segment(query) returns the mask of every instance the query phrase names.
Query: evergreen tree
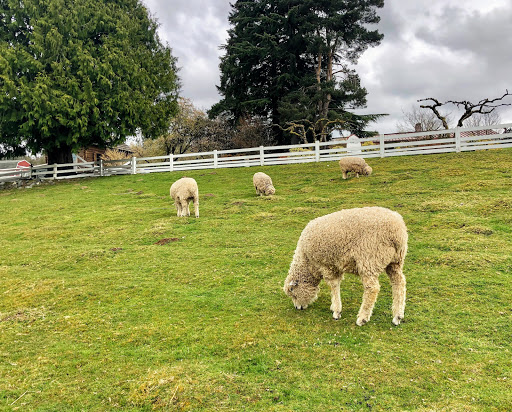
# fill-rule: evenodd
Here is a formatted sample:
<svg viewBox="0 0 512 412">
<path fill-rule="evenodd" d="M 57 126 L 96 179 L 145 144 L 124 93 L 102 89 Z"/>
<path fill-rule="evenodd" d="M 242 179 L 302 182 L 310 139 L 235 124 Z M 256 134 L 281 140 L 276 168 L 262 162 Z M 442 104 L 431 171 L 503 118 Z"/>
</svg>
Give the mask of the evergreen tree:
<svg viewBox="0 0 512 412">
<path fill-rule="evenodd" d="M 360 84 L 359 76 L 347 64 L 356 62 L 358 58 L 367 48 L 378 44 L 383 36 L 376 31 L 371 31 L 366 27 L 379 21 L 375 10 L 383 6 L 383 0 L 255 0 L 235 2 L 230 20 L 233 26 L 230 32 L 225 54 L 221 61 L 221 83 L 218 89 L 224 98 L 209 111 L 212 116 L 227 111 L 235 120 L 244 115 L 266 115 L 273 124 L 279 124 L 282 131 L 287 122 L 304 120 L 323 128 L 322 120 L 343 119 L 348 129 L 360 135 L 365 135 L 364 129 L 369 122 L 376 119 L 379 115 L 358 116 L 348 111 L 365 106 L 367 91 Z M 289 143 L 290 136 L 281 136 L 280 143 Z"/>
<path fill-rule="evenodd" d="M 279 104 L 283 95 L 298 87 L 307 63 L 303 58 L 306 46 L 302 37 L 298 36 L 296 16 L 301 1 L 277 0 L 264 1 L 255 0 L 251 1 L 236 1 L 229 19 L 233 26 L 229 31 L 228 43 L 224 47 L 226 54 L 220 59 L 221 83 L 218 88 L 224 98 L 209 111 L 209 116 L 214 117 L 222 113 L 229 113 L 235 122 L 250 115 L 268 118 L 272 124 L 280 124 Z"/>
<path fill-rule="evenodd" d="M 115 145 L 139 130 L 145 137 L 154 137 L 167 130 L 170 119 L 177 109 L 178 82 L 175 61 L 170 49 L 161 43 L 156 33 L 157 25 L 139 0 L 0 0 L 0 156 L 18 154 L 26 149 L 34 153 L 45 150 L 49 163 L 66 163 L 72 161 L 71 154 L 73 150 L 92 145 L 103 147 Z"/>
<path fill-rule="evenodd" d="M 316 55 L 315 64 L 316 92 L 314 99 L 317 118 L 324 119 L 340 118 L 347 121 L 349 130 L 362 134 L 361 126 L 365 127 L 368 122 L 375 119 L 375 115 L 368 117 L 355 116 L 347 112 L 347 108 L 352 109 L 364 107 L 366 103 L 367 90 L 361 87 L 359 77 L 354 70 L 349 69 L 347 63 L 356 63 L 361 54 L 369 47 L 379 44 L 383 36 L 376 31 L 369 31 L 368 25 L 377 23 L 380 19 L 376 13 L 376 8 L 384 7 L 384 0 L 307 0 L 311 8 L 310 17 L 305 21 L 306 31 L 310 46 L 309 50 L 312 55 Z M 336 81 L 336 73 L 341 74 L 341 81 Z"/>
</svg>

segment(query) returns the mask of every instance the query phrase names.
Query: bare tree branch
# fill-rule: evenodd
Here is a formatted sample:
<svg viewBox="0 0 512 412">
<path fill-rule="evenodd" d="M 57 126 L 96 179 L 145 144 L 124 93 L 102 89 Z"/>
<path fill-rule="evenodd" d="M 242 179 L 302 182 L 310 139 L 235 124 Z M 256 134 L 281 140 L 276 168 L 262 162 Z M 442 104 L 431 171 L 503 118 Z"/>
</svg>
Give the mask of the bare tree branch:
<svg viewBox="0 0 512 412">
<path fill-rule="evenodd" d="M 442 116 L 438 110 L 439 107 L 448 104 L 455 104 L 459 109 L 462 107 L 464 111 L 457 123 L 457 127 L 462 127 L 465 120 L 466 120 L 476 113 L 483 114 L 483 115 L 492 113 L 497 107 L 504 106 L 508 106 L 512 105 L 511 103 L 495 103 L 502 101 L 507 96 L 511 95 L 506 88 L 505 93 L 500 97 L 492 99 L 486 98 L 481 100 L 475 104 L 467 100 L 461 101 L 448 100 L 444 103 L 440 103 L 437 99 L 431 98 L 420 99 L 418 102 L 427 101 L 431 101 L 434 103 L 430 105 L 420 105 L 421 108 L 426 108 L 431 109 L 436 116 L 443 122 L 443 126 L 447 129 L 449 128 L 446 117 Z"/>
<path fill-rule="evenodd" d="M 474 104 L 468 101 L 456 101 L 450 100 L 445 103 L 451 103 L 455 105 L 459 108 L 463 106 L 465 111 L 459 120 L 457 126 L 462 128 L 464 120 L 470 117 L 475 113 L 488 114 L 494 111 L 497 107 L 504 106 L 508 106 L 512 105 L 509 103 L 493 104 L 496 102 L 500 101 L 507 96 L 511 95 L 508 91 L 506 88 L 506 92 L 500 97 L 493 99 L 488 99 L 488 98 L 480 100 L 478 103 Z"/>
<path fill-rule="evenodd" d="M 435 104 L 429 105 L 420 105 L 421 108 L 427 108 L 432 110 L 433 112 L 442 123 L 445 129 L 449 129 L 449 126 L 445 116 L 442 116 L 440 113 L 437 109 L 439 107 L 445 104 L 446 103 L 440 103 L 437 99 L 431 98 L 424 98 L 426 99 L 421 99 L 417 102 L 426 101 L 432 100 Z"/>
<path fill-rule="evenodd" d="M 326 118 L 321 118 L 314 122 L 304 119 L 286 122 L 286 128 L 278 124 L 274 124 L 282 130 L 299 137 L 303 143 L 308 143 L 307 138 L 309 132 L 312 135 L 314 140 L 326 141 L 328 133 L 335 128 L 333 125 L 342 125 L 347 123 L 346 121 L 339 119 L 329 120 Z"/>
</svg>

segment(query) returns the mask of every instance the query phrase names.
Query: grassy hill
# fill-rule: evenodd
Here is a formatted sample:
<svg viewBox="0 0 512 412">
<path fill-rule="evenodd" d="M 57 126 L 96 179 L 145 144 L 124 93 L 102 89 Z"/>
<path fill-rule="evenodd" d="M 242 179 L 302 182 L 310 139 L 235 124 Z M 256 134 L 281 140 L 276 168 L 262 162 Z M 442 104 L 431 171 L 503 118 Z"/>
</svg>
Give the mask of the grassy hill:
<svg viewBox="0 0 512 412">
<path fill-rule="evenodd" d="M 198 180 L 201 218 L 178 218 L 169 197 L 170 183 L 183 176 L 182 172 L 112 177 L 65 182 L 0 193 L 0 410 L 233 410 L 310 411 L 367 410 L 512 410 L 512 150 L 472 153 L 369 159 L 374 175 L 343 181 L 336 162 L 270 167 L 192 171 L 185 174 Z M 347 275 L 341 289 L 343 312 L 339 322 L 331 319 L 329 287 L 322 283 L 319 299 L 305 311 L 297 311 L 281 290 L 300 232 L 311 219 L 340 209 L 373 205 L 388 207 L 401 213 L 409 229 L 409 251 L 404 269 L 408 291 L 404 324 L 392 327 L 390 284 L 385 274 L 381 278 L 381 291 L 371 321 L 362 328 L 354 325 L 362 296 L 362 286 L 356 276 Z M 252 174 L 261 170 L 271 175 L 277 190 L 275 197 L 257 197 L 252 186 Z"/>
</svg>

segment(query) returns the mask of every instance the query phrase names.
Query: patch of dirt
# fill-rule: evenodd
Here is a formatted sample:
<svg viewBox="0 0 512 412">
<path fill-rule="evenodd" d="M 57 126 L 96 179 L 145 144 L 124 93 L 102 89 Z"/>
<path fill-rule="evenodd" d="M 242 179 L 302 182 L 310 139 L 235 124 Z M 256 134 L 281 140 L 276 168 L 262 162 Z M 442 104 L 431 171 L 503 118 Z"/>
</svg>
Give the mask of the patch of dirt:
<svg viewBox="0 0 512 412">
<path fill-rule="evenodd" d="M 179 241 L 179 238 L 163 238 L 153 244 L 158 245 L 163 245 L 167 244 L 171 242 L 174 242 Z"/>
<path fill-rule="evenodd" d="M 475 234 L 479 234 L 487 236 L 489 236 L 493 234 L 493 230 L 483 227 L 471 227 L 467 230 L 470 232 Z"/>
<path fill-rule="evenodd" d="M 41 319 L 45 316 L 43 308 L 27 308 L 25 309 L 19 309 L 13 312 L 9 313 L 3 313 L 5 314 L 0 313 L 0 322 L 33 322 L 39 319 Z"/>
<path fill-rule="evenodd" d="M 20 310 L 16 312 L 1 318 L 0 319 L 1 322 L 13 321 L 20 320 L 22 321 L 27 320 L 27 316 L 26 313 Z"/>
</svg>

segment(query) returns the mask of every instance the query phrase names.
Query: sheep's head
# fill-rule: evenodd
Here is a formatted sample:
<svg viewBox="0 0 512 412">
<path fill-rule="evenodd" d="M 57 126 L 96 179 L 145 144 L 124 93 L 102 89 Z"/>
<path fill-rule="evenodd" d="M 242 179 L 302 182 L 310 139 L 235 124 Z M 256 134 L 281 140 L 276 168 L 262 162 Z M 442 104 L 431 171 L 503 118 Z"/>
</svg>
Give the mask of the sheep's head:
<svg viewBox="0 0 512 412">
<path fill-rule="evenodd" d="M 319 290 L 319 286 L 305 281 L 291 278 L 291 276 L 287 276 L 283 289 L 286 294 L 291 298 L 296 309 L 306 309 L 308 305 L 312 303 L 317 299 Z"/>
<path fill-rule="evenodd" d="M 367 164 L 364 168 L 364 170 L 365 174 L 369 176 L 369 174 L 370 176 L 372 172 L 372 168 L 368 165 Z"/>
<path fill-rule="evenodd" d="M 275 193 L 275 189 L 273 185 L 267 185 L 264 190 L 266 196 L 267 195 L 274 195 Z"/>
</svg>

